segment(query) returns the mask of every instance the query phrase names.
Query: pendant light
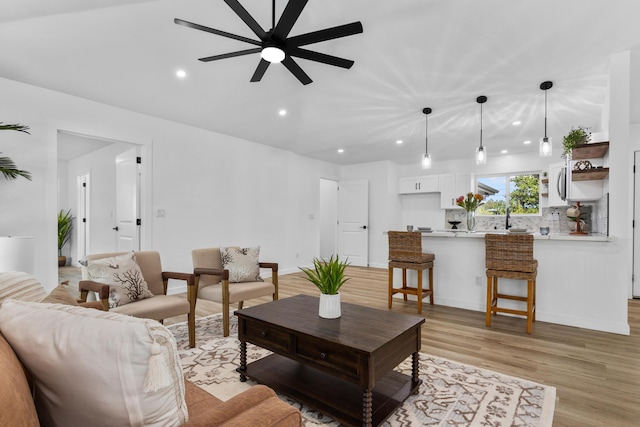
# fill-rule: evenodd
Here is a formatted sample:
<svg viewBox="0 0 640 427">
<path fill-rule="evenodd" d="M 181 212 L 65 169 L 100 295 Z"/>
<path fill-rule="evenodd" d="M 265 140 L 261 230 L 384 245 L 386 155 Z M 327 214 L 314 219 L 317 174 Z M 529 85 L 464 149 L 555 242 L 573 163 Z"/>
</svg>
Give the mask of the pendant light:
<svg viewBox="0 0 640 427">
<path fill-rule="evenodd" d="M 544 129 L 544 137 L 539 140 L 539 157 L 548 157 L 552 155 L 552 139 L 549 137 L 547 137 L 547 90 L 553 87 L 553 83 L 550 81 L 546 81 L 540 84 L 540 89 L 545 91 L 545 106 Z"/>
<path fill-rule="evenodd" d="M 481 164 L 486 164 L 487 158 L 487 152 L 485 147 L 483 147 L 482 140 L 482 129 L 483 131 L 482 122 L 482 104 L 487 101 L 487 96 L 478 96 L 477 101 L 480 105 L 480 145 L 476 149 L 476 164 L 480 165 Z"/>
<path fill-rule="evenodd" d="M 422 169 L 430 169 L 432 164 L 431 156 L 428 151 L 428 116 L 432 111 L 432 109 L 427 107 L 422 110 L 425 115 L 426 130 L 425 135 L 425 151 L 422 157 Z"/>
</svg>

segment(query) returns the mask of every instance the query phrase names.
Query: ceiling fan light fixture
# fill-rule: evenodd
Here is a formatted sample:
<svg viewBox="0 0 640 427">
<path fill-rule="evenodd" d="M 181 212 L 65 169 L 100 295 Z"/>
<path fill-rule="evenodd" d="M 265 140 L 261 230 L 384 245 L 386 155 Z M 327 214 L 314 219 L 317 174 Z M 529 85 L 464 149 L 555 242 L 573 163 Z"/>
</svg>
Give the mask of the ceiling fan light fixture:
<svg viewBox="0 0 640 427">
<path fill-rule="evenodd" d="M 428 108 L 424 108 L 422 112 L 425 114 L 425 151 L 422 156 L 421 165 L 422 169 L 431 169 L 432 164 L 432 160 L 431 156 L 428 151 L 428 116 L 432 111 L 432 109 L 427 107 Z"/>
<path fill-rule="evenodd" d="M 483 126 L 482 125 L 482 104 L 487 101 L 487 96 L 478 96 L 477 101 L 480 105 L 480 145 L 476 149 L 476 164 L 479 165 L 486 164 L 487 160 L 487 154 L 486 150 L 483 146 L 482 141 Z"/>
<path fill-rule="evenodd" d="M 271 63 L 278 63 L 282 62 L 285 58 L 285 52 L 278 47 L 274 46 L 267 46 L 262 49 L 261 54 L 261 58 Z"/>
<path fill-rule="evenodd" d="M 549 137 L 547 137 L 547 90 L 553 87 L 553 83 L 550 81 L 546 81 L 540 84 L 540 89 L 545 91 L 545 105 L 544 128 L 544 137 L 539 139 L 539 157 L 548 157 L 552 155 L 552 139 Z"/>
</svg>

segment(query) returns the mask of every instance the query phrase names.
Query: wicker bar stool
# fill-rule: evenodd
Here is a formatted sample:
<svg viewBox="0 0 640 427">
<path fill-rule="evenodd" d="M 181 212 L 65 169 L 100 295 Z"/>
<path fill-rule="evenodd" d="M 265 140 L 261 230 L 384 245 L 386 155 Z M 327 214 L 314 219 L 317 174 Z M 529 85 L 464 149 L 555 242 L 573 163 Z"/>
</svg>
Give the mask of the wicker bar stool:
<svg viewBox="0 0 640 427">
<path fill-rule="evenodd" d="M 407 295 L 417 295 L 417 303 L 418 313 L 422 314 L 422 299 L 429 295 L 431 306 L 434 302 L 433 291 L 433 269 L 435 254 L 422 253 L 422 235 L 418 232 L 410 232 L 388 231 L 389 249 L 389 277 L 388 308 L 392 309 L 392 296 L 396 293 L 402 293 L 406 302 L 407 300 Z M 393 268 L 398 268 L 402 269 L 402 288 L 393 288 Z M 417 288 L 407 286 L 407 270 L 417 270 Z M 428 288 L 423 288 L 422 278 L 424 270 L 429 269 L 428 275 L 429 279 Z"/>
<path fill-rule="evenodd" d="M 486 234 L 485 239 L 487 287 L 486 326 L 491 326 L 491 315 L 500 312 L 526 316 L 527 322 L 527 333 L 532 334 L 532 323 L 535 319 L 536 303 L 536 279 L 538 262 L 533 257 L 533 236 L 529 234 Z M 527 297 L 499 293 L 498 288 L 498 277 L 510 279 L 527 280 Z M 526 310 L 511 309 L 498 306 L 498 299 L 506 299 L 526 302 Z"/>
</svg>

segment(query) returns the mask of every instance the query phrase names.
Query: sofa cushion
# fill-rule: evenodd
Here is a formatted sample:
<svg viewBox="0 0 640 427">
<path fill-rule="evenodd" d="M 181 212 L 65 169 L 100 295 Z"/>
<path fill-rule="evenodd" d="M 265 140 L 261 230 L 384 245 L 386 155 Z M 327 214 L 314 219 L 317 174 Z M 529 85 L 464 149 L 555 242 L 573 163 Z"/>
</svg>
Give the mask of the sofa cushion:
<svg viewBox="0 0 640 427">
<path fill-rule="evenodd" d="M 0 309 L 0 330 L 25 366 L 35 383 L 35 399 L 41 424 L 47 426 L 179 426 L 188 419 L 184 393 L 184 381 L 174 338 L 170 331 L 156 321 L 73 306 L 6 300 Z"/>
<path fill-rule="evenodd" d="M 31 392 L 24 370 L 15 353 L 5 339 L 0 333 L 0 426 L 25 427 L 34 427 L 39 426 L 38 416 L 32 399 Z"/>
<path fill-rule="evenodd" d="M 125 305 L 134 301 L 152 297 L 154 296 L 149 289 L 133 252 L 122 255 L 87 261 L 87 271 L 89 279 L 101 283 L 109 284 L 110 289 L 109 300 L 109 307 L 112 308 Z"/>
<path fill-rule="evenodd" d="M 40 282 L 31 275 L 23 272 L 2 272 L 0 275 L 0 303 L 4 300 L 9 298 L 35 302 L 40 301 L 47 296 L 47 294 Z"/>
<path fill-rule="evenodd" d="M 76 306 L 79 305 L 77 301 L 71 295 L 68 291 L 64 283 L 61 283 L 48 294 L 41 302 L 48 303 L 54 303 L 68 305 L 72 305 Z"/>
<path fill-rule="evenodd" d="M 221 257 L 223 268 L 229 270 L 229 282 L 252 282 L 261 281 L 259 265 L 259 247 L 253 247 L 249 248 L 221 248 Z"/>
</svg>

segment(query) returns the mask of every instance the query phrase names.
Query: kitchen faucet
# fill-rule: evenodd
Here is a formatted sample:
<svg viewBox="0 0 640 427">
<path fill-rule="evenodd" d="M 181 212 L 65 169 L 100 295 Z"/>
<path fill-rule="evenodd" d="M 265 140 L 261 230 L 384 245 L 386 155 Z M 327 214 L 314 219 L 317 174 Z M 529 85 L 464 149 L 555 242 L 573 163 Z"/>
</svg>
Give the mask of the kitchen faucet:
<svg viewBox="0 0 640 427">
<path fill-rule="evenodd" d="M 512 227 L 510 223 L 509 224 L 510 216 L 510 211 L 509 207 L 506 208 L 505 223 L 505 229 L 508 230 Z"/>
</svg>

